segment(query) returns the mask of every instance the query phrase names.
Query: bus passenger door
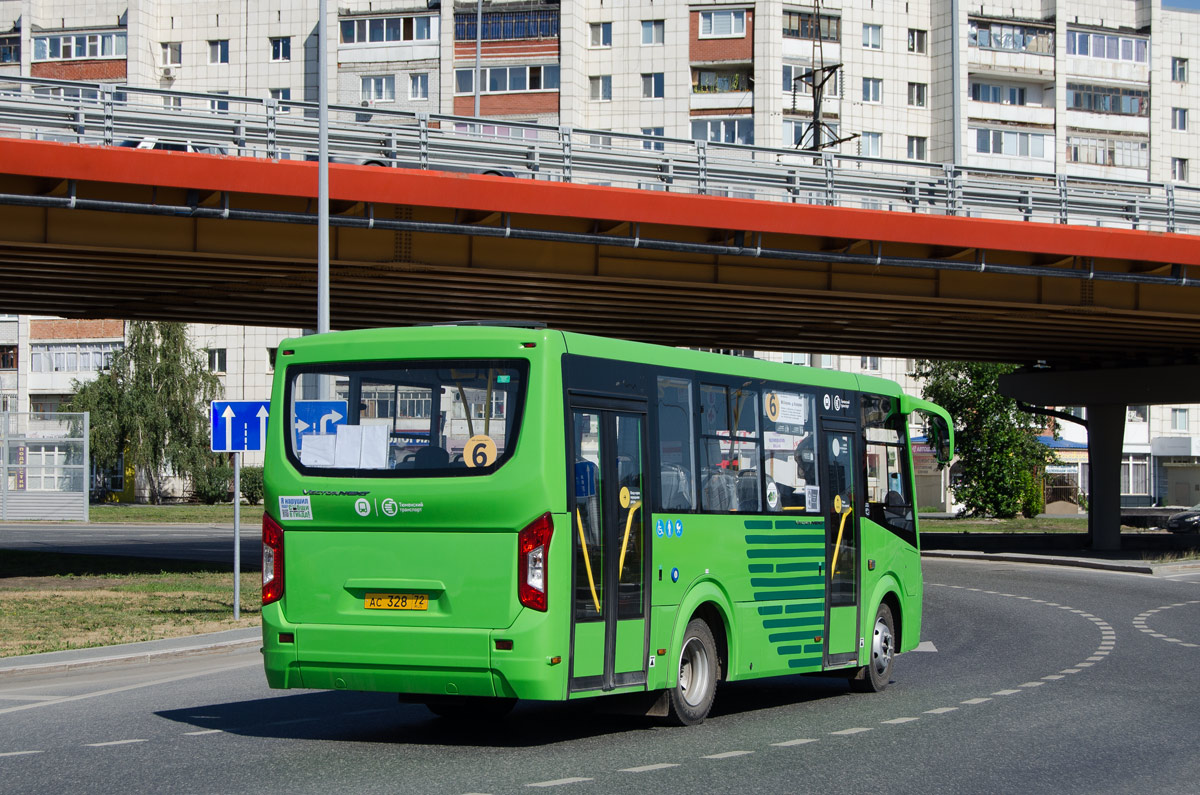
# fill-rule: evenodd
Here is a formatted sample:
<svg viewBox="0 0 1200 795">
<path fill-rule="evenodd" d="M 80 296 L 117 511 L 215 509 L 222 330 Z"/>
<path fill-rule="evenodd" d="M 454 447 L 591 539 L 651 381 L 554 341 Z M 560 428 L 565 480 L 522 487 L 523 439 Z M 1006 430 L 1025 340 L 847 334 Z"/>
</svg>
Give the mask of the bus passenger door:
<svg viewBox="0 0 1200 795">
<path fill-rule="evenodd" d="M 823 490 L 823 511 L 826 518 L 826 586 L 827 608 L 825 662 L 826 667 L 856 663 L 858 659 L 859 617 L 859 538 L 857 466 L 857 436 L 854 425 L 827 423 L 822 424 L 821 456 L 826 479 Z"/>
<path fill-rule="evenodd" d="M 572 513 L 573 527 L 573 574 L 572 645 L 570 689 L 574 691 L 603 690 L 646 684 L 647 653 L 646 522 L 648 511 L 646 488 L 646 417 L 645 413 L 572 407 L 574 478 Z"/>
</svg>

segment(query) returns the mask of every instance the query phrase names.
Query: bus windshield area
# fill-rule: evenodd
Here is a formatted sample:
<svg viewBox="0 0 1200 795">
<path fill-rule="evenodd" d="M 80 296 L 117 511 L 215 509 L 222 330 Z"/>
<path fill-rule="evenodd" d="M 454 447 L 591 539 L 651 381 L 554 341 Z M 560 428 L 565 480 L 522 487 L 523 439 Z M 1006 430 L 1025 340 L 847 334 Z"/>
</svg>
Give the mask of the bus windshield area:
<svg viewBox="0 0 1200 795">
<path fill-rule="evenodd" d="M 527 363 L 513 360 L 392 362 L 315 365 L 299 365 L 288 369 L 288 455 L 304 472 L 354 476 L 451 476 L 491 472 L 504 463 L 516 443 L 527 378 Z"/>
</svg>

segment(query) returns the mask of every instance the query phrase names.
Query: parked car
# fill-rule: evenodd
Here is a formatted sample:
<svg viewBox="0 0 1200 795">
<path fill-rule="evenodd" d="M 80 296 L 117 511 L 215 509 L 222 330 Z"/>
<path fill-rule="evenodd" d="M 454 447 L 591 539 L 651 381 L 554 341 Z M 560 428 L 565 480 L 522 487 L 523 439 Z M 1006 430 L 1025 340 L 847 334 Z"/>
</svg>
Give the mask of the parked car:
<svg viewBox="0 0 1200 795">
<path fill-rule="evenodd" d="M 1178 533 L 1193 532 L 1200 532 L 1200 503 L 1186 510 L 1169 516 L 1166 527 L 1169 531 Z"/>
<path fill-rule="evenodd" d="M 121 147 L 167 151 L 175 151 L 222 155 L 227 154 L 227 150 L 221 146 L 188 140 L 182 141 L 164 141 L 154 137 L 146 137 L 138 139 L 128 139 L 120 141 L 117 145 Z"/>
</svg>

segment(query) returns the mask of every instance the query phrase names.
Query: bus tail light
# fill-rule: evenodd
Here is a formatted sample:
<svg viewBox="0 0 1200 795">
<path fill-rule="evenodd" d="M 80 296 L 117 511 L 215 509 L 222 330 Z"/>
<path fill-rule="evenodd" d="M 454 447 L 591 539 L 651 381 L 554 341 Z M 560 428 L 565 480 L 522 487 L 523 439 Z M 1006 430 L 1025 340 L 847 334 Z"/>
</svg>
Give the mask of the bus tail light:
<svg viewBox="0 0 1200 795">
<path fill-rule="evenodd" d="M 262 530 L 263 549 L 262 572 L 262 602 L 264 606 L 282 598 L 284 591 L 283 560 L 284 534 L 283 528 L 264 512 Z"/>
<path fill-rule="evenodd" d="M 553 530 L 552 518 L 547 512 L 521 530 L 518 536 L 518 562 L 519 570 L 518 593 L 520 603 L 524 606 L 543 612 L 547 611 L 548 549 Z"/>
</svg>

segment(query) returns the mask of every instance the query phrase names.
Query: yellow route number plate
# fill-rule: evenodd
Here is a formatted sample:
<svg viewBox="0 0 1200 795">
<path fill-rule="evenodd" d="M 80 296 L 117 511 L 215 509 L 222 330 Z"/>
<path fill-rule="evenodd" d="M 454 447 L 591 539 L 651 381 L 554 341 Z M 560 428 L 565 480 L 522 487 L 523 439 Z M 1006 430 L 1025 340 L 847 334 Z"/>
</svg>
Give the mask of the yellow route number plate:
<svg viewBox="0 0 1200 795">
<path fill-rule="evenodd" d="M 366 593 L 365 598 L 365 609 L 401 610 L 428 610 L 428 594 L 400 593 Z"/>
</svg>

